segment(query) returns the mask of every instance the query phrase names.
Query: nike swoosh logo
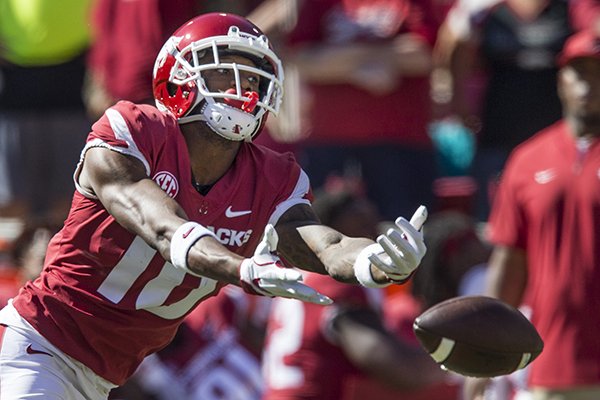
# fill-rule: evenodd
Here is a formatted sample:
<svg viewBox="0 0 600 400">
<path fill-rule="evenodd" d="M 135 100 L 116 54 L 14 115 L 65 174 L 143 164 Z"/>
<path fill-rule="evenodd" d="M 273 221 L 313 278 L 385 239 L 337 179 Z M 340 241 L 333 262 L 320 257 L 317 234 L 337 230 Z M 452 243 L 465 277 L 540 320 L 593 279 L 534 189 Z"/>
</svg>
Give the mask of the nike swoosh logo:
<svg viewBox="0 0 600 400">
<path fill-rule="evenodd" d="M 231 218 L 239 217 L 242 216 L 247 215 L 252 213 L 252 211 L 251 210 L 237 211 L 233 211 L 231 206 L 230 206 L 226 209 L 225 213 L 226 217 Z"/>
<path fill-rule="evenodd" d="M 40 354 L 47 355 L 51 357 L 54 357 L 51 354 L 40 350 L 37 350 L 33 349 L 31 343 L 26 349 L 27 354 L 33 355 L 36 354 Z"/>
<path fill-rule="evenodd" d="M 193 228 L 190 228 L 187 232 L 183 234 L 183 239 L 186 239 L 189 235 L 195 228 L 196 227 L 191 227 Z"/>
<path fill-rule="evenodd" d="M 556 178 L 556 172 L 552 169 L 548 169 L 540 171 L 539 171 L 534 174 L 534 180 L 539 184 L 546 184 L 550 182 Z"/>
</svg>

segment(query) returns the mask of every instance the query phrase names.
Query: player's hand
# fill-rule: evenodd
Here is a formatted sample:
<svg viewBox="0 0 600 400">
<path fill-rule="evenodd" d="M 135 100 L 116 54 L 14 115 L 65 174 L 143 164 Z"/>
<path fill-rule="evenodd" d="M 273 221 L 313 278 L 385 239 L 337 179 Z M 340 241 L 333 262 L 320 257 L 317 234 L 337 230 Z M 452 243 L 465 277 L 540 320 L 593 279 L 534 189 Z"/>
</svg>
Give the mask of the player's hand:
<svg viewBox="0 0 600 400">
<path fill-rule="evenodd" d="M 409 221 L 400 216 L 395 222 L 395 227 L 389 229 L 386 233 L 381 235 L 377 238 L 377 242 L 381 247 L 381 252 L 371 254 L 368 258 L 372 264 L 382 271 L 394 282 L 401 282 L 409 278 L 420 263 L 426 252 L 426 248 L 421 229 L 426 220 L 428 215 L 426 206 L 420 206 Z"/>
<path fill-rule="evenodd" d="M 277 247 L 278 239 L 277 233 L 272 225 L 267 225 L 264 236 L 258 246 L 253 257 L 243 260 L 240 266 L 240 279 L 242 287 L 246 292 L 271 297 L 277 296 L 296 299 L 307 302 L 323 305 L 332 304 L 332 299 L 301 283 L 302 275 L 298 270 L 285 267 L 279 257 L 273 253 Z"/>
</svg>

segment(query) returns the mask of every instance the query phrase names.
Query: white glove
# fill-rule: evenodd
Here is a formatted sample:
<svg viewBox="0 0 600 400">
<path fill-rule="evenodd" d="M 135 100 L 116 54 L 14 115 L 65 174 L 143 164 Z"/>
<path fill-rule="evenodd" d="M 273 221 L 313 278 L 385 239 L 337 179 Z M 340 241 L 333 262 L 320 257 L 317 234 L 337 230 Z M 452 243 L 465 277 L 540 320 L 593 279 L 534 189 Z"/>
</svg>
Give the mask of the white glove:
<svg viewBox="0 0 600 400">
<path fill-rule="evenodd" d="M 395 222 L 396 227 L 390 229 L 384 234 L 380 235 L 377 239 L 380 249 L 379 253 L 375 251 L 367 257 L 371 263 L 384 272 L 393 282 L 400 282 L 406 280 L 414 271 L 420 263 L 426 252 L 426 247 L 424 241 L 422 232 L 420 231 L 428 216 L 427 208 L 421 205 L 414 214 L 409 222 L 404 217 L 399 217 Z"/>
<path fill-rule="evenodd" d="M 240 266 L 240 280 L 243 288 L 246 292 L 270 297 L 276 296 L 296 299 L 307 302 L 323 305 L 327 305 L 333 302 L 330 298 L 301 283 L 303 278 L 301 272 L 295 269 L 285 267 L 279 257 L 272 253 L 277 248 L 278 236 L 273 226 L 269 224 L 265 229 L 265 234 L 256 249 L 253 257 L 243 260 Z"/>
</svg>

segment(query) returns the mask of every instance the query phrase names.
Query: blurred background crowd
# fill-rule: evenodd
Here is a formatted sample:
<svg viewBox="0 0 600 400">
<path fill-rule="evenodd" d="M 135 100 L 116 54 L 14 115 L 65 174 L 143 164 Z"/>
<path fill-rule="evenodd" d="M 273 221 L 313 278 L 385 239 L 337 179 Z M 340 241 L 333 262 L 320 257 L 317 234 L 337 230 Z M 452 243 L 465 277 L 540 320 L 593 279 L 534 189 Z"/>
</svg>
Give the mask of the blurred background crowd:
<svg viewBox="0 0 600 400">
<path fill-rule="evenodd" d="M 201 12 L 224 11 L 246 16 L 267 34 L 285 66 L 285 93 L 282 114 L 270 120 L 256 142 L 294 154 L 310 178 L 315 194 L 315 208 L 324 222 L 346 234 L 376 238 L 397 215 L 409 217 L 420 204 L 428 205 L 431 216 L 424 229 L 428 252 L 411 283 L 382 289 L 338 288 L 307 275 L 308 283 L 335 298 L 335 305 L 327 308 L 287 300 L 252 297 L 230 288 L 193 311 L 170 346 L 147 359 L 129 384 L 110 395 L 115 399 L 385 399 L 461 399 L 463 378 L 449 373 L 439 377 L 409 360 L 418 345 L 412 333 L 412 322 L 424 309 L 453 296 L 483 293 L 491 247 L 483 235 L 499 178 L 510 152 L 524 140 L 563 117 L 557 90 L 558 56 L 566 40 L 578 30 L 600 31 L 600 2 L 591 0 L 277 0 L 0 0 L 0 307 L 25 282 L 38 274 L 48 240 L 62 226 L 74 189 L 72 176 L 90 126 L 118 99 L 153 104 L 151 81 L 153 63 L 161 45 L 179 25 Z M 528 399 L 524 372 L 495 380 L 486 390 L 486 400 Z M 404 364 L 406 380 L 389 372 Z M 374 351 L 370 340 L 387 346 L 388 352 Z"/>
</svg>

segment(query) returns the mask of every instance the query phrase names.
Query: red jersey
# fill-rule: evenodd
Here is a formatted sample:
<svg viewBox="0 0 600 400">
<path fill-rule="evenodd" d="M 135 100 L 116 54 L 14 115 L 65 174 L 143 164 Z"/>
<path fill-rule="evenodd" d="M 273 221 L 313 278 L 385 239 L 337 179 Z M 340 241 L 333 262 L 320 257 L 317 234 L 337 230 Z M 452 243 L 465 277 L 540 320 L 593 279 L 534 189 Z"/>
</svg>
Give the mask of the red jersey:
<svg viewBox="0 0 600 400">
<path fill-rule="evenodd" d="M 576 141 L 563 121 L 559 121 L 516 148 L 509 160 L 497 195 L 490 221 L 489 236 L 494 244 L 523 248 L 527 251 L 528 281 L 525 301 L 532 309 L 532 321 L 546 344 L 544 350 L 531 366 L 530 385 L 554 388 L 563 388 L 578 385 L 600 385 L 600 341 L 597 336 L 600 329 L 600 206 L 600 140 L 593 141 L 587 151 L 578 150 Z"/>
<path fill-rule="evenodd" d="M 336 345 L 331 324 L 336 313 L 345 307 L 375 307 L 374 297 L 367 295 L 377 291 L 359 286 L 349 285 L 338 282 L 329 276 L 312 273 L 306 273 L 304 283 L 334 299 L 334 304 L 326 307 L 290 299 L 274 298 L 272 302 L 272 309 L 267 330 L 267 341 L 263 359 L 263 368 L 267 389 L 264 400 L 295 399 L 339 400 L 343 398 L 343 389 L 348 378 L 363 375 L 347 358 L 341 348 Z"/>
<path fill-rule="evenodd" d="M 14 301 L 14 306 L 23 317 L 50 342 L 70 356 L 82 362 L 103 378 L 120 385 L 131 375 L 144 357 L 162 348 L 170 342 L 184 316 L 203 299 L 216 293 L 221 285 L 212 279 L 197 277 L 175 268 L 143 240 L 119 225 L 98 200 L 79 186 L 74 195 L 72 206 L 63 228 L 50 242 L 43 271 L 38 279 L 24 287 Z M 181 205 L 189 219 L 210 228 L 229 250 L 244 256 L 251 256 L 267 223 L 274 223 L 292 205 L 309 202 L 310 193 L 308 179 L 290 154 L 283 155 L 250 143 L 243 143 L 233 165 L 205 196 L 198 193 L 192 185 L 191 167 L 186 144 L 175 119 L 151 106 L 120 102 L 94 124 L 85 148 L 104 147 L 138 158 L 145 166 L 148 176 Z"/>
</svg>

